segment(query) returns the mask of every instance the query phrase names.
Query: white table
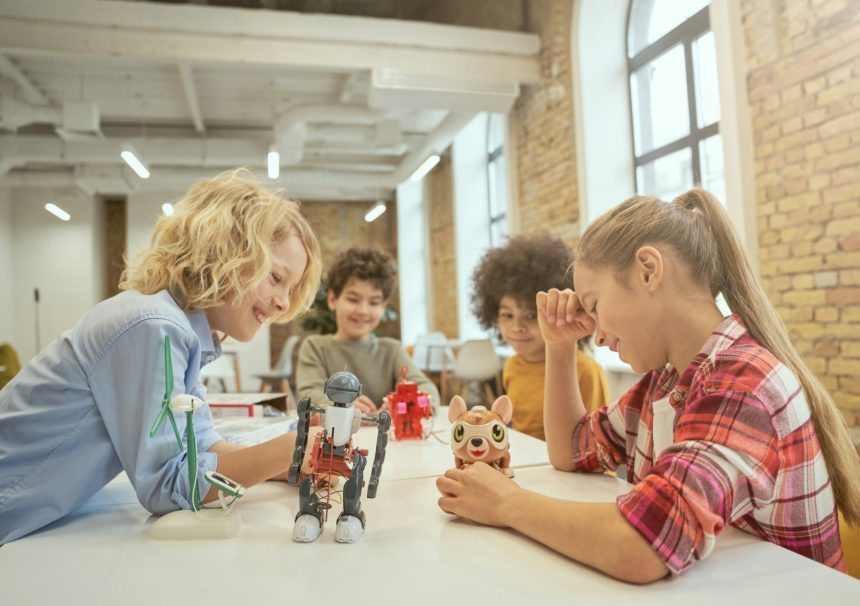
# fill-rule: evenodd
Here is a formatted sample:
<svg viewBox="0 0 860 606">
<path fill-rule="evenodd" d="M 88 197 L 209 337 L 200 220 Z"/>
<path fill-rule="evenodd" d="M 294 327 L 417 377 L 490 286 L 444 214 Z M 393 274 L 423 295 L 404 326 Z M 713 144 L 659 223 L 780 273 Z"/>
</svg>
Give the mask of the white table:
<svg viewBox="0 0 860 606">
<path fill-rule="evenodd" d="M 320 539 L 314 544 L 295 544 L 289 539 L 298 501 L 296 489 L 275 481 L 251 489 L 239 506 L 244 521 L 241 535 L 233 540 L 204 542 L 162 542 L 150 540 L 145 533 L 150 516 L 137 504 L 128 482 L 114 481 L 77 513 L 35 534 L 0 548 L 0 584 L 3 604 L 22 606 L 58 603 L 87 606 L 95 604 L 151 605 L 162 600 L 177 604 L 262 604 L 266 603 L 377 604 L 620 604 L 684 606 L 708 604 L 853 605 L 860 603 L 860 582 L 788 551 L 731 529 L 722 534 L 713 555 L 680 577 L 642 587 L 623 583 L 569 560 L 513 531 L 483 527 L 456 520 L 438 510 L 433 478 L 381 482 L 377 499 L 363 501 L 368 520 L 367 533 L 357 545 L 342 545 L 334 543 L 335 508 Z M 607 476 L 568 474 L 543 466 L 517 470 L 517 482 L 532 490 L 585 501 L 609 501 L 626 489 L 625 483 Z"/>
</svg>

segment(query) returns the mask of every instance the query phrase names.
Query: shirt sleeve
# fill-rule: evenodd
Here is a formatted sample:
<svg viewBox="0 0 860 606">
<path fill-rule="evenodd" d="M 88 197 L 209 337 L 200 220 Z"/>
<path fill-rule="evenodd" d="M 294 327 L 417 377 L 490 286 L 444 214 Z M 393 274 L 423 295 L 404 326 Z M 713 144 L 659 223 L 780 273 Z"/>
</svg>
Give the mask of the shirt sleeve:
<svg viewBox="0 0 860 606">
<path fill-rule="evenodd" d="M 181 508 L 191 509 L 191 483 L 188 477 L 184 415 L 174 415 L 184 445 L 181 451 L 167 417 L 153 438 L 149 437 L 150 428 L 160 412 L 165 389 L 164 350 L 164 336 L 170 336 L 174 384 L 172 395 L 187 393 L 203 396 L 200 385 L 186 385 L 187 377 L 198 375 L 188 372 L 190 364 L 200 364 L 200 348 L 196 336 L 169 320 L 145 319 L 131 326 L 120 334 L 88 376 L 95 401 L 117 455 L 133 486 L 140 502 L 149 511 L 158 515 Z M 205 472 L 217 469 L 217 455 L 205 451 L 221 438 L 212 430 L 211 414 L 206 406 L 194 412 L 195 431 L 197 446 L 197 484 L 202 494 L 206 485 Z"/>
<path fill-rule="evenodd" d="M 697 560 L 706 557 L 712 550 L 717 536 L 727 524 L 749 513 L 752 509 L 769 503 L 774 492 L 775 478 L 779 468 L 778 440 L 769 412 L 763 403 L 748 393 L 724 391 L 708 394 L 687 403 L 675 429 L 674 443 L 663 451 L 649 473 L 627 494 L 617 498 L 618 509 L 627 520 L 651 545 L 673 574 L 679 574 Z"/>
<path fill-rule="evenodd" d="M 324 388 L 328 375 L 320 344 L 314 338 L 308 338 L 303 340 L 298 356 L 296 374 L 296 387 L 299 398 L 309 397 L 314 406 L 325 406 L 331 403 L 325 394 Z"/>
<path fill-rule="evenodd" d="M 578 354 L 578 379 L 581 395 L 587 411 L 593 412 L 602 406 L 609 405 L 609 392 L 607 379 L 605 373 L 600 365 L 591 358 L 582 354 Z"/>
<path fill-rule="evenodd" d="M 398 342 L 397 349 L 397 353 L 395 357 L 396 363 L 395 371 L 396 375 L 395 384 L 400 381 L 401 369 L 405 366 L 407 370 L 406 375 L 407 380 L 415 383 L 423 391 L 428 394 L 430 403 L 434 410 L 438 410 L 440 403 L 440 398 L 438 390 L 431 380 L 423 374 L 406 352 L 404 348 Z"/>
</svg>

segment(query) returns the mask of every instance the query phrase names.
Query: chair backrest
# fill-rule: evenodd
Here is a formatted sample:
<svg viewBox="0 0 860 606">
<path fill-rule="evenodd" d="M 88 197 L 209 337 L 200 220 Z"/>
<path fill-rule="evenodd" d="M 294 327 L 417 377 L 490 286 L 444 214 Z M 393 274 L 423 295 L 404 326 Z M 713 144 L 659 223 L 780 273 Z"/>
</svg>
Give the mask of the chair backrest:
<svg viewBox="0 0 860 606">
<path fill-rule="evenodd" d="M 448 340 L 446 336 L 443 332 L 431 332 L 417 337 L 416 341 L 412 354 L 412 359 L 418 368 L 425 371 L 436 372 L 440 372 L 443 366 L 442 362 L 443 358 L 447 369 L 453 369 L 455 362 L 455 358 L 448 344 Z"/>
<path fill-rule="evenodd" d="M 492 341 L 488 339 L 470 340 L 463 343 L 457 354 L 454 370 L 455 377 L 462 380 L 476 380 L 483 381 L 493 377 L 500 371 L 500 360 L 494 348 Z"/>
<path fill-rule="evenodd" d="M 0 371 L 0 388 L 10 381 L 20 370 L 20 360 L 14 347 L 8 343 L 2 343 L 0 346 Z"/>
<path fill-rule="evenodd" d="M 301 339 L 301 335 L 289 335 L 282 348 L 280 356 L 275 366 L 272 370 L 275 372 L 281 373 L 284 377 L 288 377 L 292 376 L 293 370 L 293 364 L 292 360 L 296 347 Z"/>
</svg>

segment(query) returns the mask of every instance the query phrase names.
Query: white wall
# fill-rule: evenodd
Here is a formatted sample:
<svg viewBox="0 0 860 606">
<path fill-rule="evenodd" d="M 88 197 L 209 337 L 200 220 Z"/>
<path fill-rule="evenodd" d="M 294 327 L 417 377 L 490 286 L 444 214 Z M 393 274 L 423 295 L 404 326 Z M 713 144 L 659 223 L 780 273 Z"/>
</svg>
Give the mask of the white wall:
<svg viewBox="0 0 860 606">
<path fill-rule="evenodd" d="M 415 343 L 417 336 L 428 333 L 428 321 L 429 309 L 432 304 L 432 293 L 428 286 L 429 275 L 428 266 L 430 254 L 427 245 L 427 210 L 425 202 L 426 178 L 418 182 L 408 180 L 397 186 L 398 248 L 398 272 L 400 311 L 401 341 L 406 344 Z"/>
<path fill-rule="evenodd" d="M 470 310 L 471 275 L 481 257 L 490 246 L 490 235 L 488 203 L 486 135 L 487 115 L 482 113 L 472 120 L 455 138 L 452 147 L 452 166 L 454 209 L 455 243 L 457 270 L 459 339 L 484 338 L 488 336 Z"/>
<path fill-rule="evenodd" d="M 18 350 L 23 364 L 37 352 L 35 288 L 40 290 L 40 302 L 38 306 L 40 344 L 42 348 L 69 328 L 100 299 L 99 286 L 104 282 L 102 257 L 96 257 L 100 214 L 92 197 L 82 195 L 72 190 L 26 189 L 11 191 L 12 293 L 13 320 L 12 341 Z M 71 220 L 65 223 L 44 210 L 45 202 L 53 202 L 71 214 Z"/>
<path fill-rule="evenodd" d="M 12 342 L 14 321 L 13 312 L 12 251 L 12 226 L 11 203 L 11 193 L 8 188 L 0 188 L 0 342 Z"/>
</svg>

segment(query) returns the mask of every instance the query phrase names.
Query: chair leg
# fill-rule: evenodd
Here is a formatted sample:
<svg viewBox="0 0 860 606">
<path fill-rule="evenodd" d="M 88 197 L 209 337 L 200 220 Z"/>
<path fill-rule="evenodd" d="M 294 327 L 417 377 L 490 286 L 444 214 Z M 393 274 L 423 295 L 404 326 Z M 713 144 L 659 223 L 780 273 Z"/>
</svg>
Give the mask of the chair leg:
<svg viewBox="0 0 860 606">
<path fill-rule="evenodd" d="M 488 382 L 484 382 L 482 383 L 485 395 L 487 395 L 488 399 L 488 407 L 492 405 L 492 404 L 495 399 L 495 397 L 490 386 Z"/>
</svg>

